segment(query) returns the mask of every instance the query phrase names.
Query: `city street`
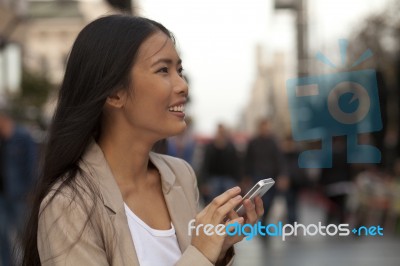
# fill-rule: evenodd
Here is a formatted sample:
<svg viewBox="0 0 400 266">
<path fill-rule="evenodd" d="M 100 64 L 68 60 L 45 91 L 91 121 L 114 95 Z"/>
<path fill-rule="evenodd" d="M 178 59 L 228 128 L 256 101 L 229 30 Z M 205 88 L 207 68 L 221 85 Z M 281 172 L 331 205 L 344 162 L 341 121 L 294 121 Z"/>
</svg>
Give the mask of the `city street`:
<svg viewBox="0 0 400 266">
<path fill-rule="evenodd" d="M 395 237 L 386 235 L 382 236 L 374 236 L 360 237 L 351 235 L 346 237 L 306 237 L 302 236 L 292 237 L 283 242 L 280 237 L 271 237 L 267 243 L 261 236 L 248 241 L 245 240 L 238 244 L 236 250 L 237 255 L 234 266 L 336 266 L 340 265 L 351 266 L 398 266 L 400 262 L 400 237 Z M 300 222 L 304 224 L 316 223 L 323 220 L 323 210 L 308 203 L 302 202 L 300 208 Z"/>
</svg>

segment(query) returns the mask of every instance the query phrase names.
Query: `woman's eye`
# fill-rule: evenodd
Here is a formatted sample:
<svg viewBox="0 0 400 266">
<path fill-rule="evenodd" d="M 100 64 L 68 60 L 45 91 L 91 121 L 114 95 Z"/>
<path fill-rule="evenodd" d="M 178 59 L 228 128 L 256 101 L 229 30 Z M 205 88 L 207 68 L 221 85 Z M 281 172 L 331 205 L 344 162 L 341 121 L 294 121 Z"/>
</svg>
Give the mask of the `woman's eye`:
<svg viewBox="0 0 400 266">
<path fill-rule="evenodd" d="M 183 76 L 183 73 L 184 69 L 182 67 L 178 69 L 178 72 L 180 76 Z"/>
<path fill-rule="evenodd" d="M 168 73 L 168 68 L 166 67 L 164 67 L 160 69 L 156 72 L 163 73 Z"/>
</svg>

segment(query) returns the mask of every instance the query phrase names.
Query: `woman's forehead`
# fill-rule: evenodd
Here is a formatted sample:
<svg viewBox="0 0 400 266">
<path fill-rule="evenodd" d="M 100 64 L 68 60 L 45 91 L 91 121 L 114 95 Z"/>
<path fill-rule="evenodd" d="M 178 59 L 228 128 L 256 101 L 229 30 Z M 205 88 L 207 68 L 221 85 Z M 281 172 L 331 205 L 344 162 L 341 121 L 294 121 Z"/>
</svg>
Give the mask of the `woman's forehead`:
<svg viewBox="0 0 400 266">
<path fill-rule="evenodd" d="M 160 57 L 168 57 L 175 60 L 175 57 L 179 58 L 173 42 L 169 36 L 162 32 L 157 32 L 149 37 L 148 39 L 143 42 L 138 52 L 137 62 L 145 62 L 149 64 L 153 64 L 154 62 L 158 61 Z"/>
</svg>

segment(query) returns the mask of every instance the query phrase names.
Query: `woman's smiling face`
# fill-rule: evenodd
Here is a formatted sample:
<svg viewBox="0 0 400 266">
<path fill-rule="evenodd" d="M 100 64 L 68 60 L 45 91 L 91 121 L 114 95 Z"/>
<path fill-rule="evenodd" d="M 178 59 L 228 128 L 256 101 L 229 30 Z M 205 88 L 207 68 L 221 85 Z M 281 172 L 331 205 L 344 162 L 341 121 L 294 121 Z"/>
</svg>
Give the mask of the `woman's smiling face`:
<svg viewBox="0 0 400 266">
<path fill-rule="evenodd" d="M 172 40 L 162 32 L 156 32 L 147 39 L 141 46 L 130 74 L 131 85 L 130 92 L 124 105 L 124 111 L 125 117 L 130 125 L 136 130 L 144 131 L 147 134 L 153 134 L 158 138 L 163 138 L 175 135 L 180 133 L 186 128 L 184 109 L 188 94 L 188 87 L 186 82 L 182 75 L 182 63 Z"/>
</svg>

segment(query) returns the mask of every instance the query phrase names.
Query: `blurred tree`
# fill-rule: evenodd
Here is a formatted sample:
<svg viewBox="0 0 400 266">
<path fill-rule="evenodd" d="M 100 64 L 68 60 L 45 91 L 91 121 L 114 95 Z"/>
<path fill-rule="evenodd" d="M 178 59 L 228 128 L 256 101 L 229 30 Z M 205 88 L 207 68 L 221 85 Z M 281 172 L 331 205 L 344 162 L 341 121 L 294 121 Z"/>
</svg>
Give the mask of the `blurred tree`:
<svg viewBox="0 0 400 266">
<path fill-rule="evenodd" d="M 118 10 L 125 12 L 132 13 L 132 0 L 106 0 L 111 6 Z"/>
<path fill-rule="evenodd" d="M 32 72 L 24 68 L 22 75 L 21 89 L 20 93 L 11 97 L 11 107 L 16 117 L 20 119 L 27 120 L 35 120 L 37 121 L 41 119 L 41 111 L 48 98 L 49 94 L 53 89 L 54 87 L 46 77 L 42 75 Z"/>
<path fill-rule="evenodd" d="M 384 141 L 386 128 L 397 128 L 397 156 L 400 157 L 400 128 L 397 126 L 400 125 L 400 95 L 399 91 L 400 83 L 400 19 L 399 15 L 400 9 L 400 1 L 392 1 L 379 13 L 372 14 L 364 20 L 353 36 L 355 46 L 351 47 L 352 53 L 356 56 L 361 55 L 367 48 L 371 49 L 374 55 L 372 62 L 374 63 L 368 66 L 377 70 L 377 75 L 383 124 L 383 130 L 374 134 L 374 139 L 383 153 L 385 153 Z M 391 162 L 386 162 L 390 168 Z"/>
<path fill-rule="evenodd" d="M 35 74 L 32 72 L 25 69 L 23 72 L 22 77 L 21 90 L 20 99 L 25 102 L 34 106 L 41 107 L 47 100 L 48 95 L 53 86 L 48 79 L 44 76 L 39 74 Z"/>
</svg>

